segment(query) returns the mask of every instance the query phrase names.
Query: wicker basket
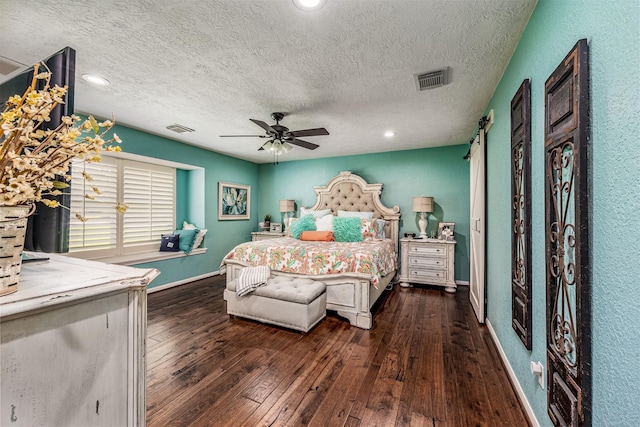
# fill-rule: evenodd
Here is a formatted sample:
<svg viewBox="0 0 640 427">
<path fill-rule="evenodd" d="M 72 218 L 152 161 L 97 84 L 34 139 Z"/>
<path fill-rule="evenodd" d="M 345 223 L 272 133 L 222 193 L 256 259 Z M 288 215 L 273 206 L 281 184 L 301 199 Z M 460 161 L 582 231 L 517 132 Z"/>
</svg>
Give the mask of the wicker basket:
<svg viewBox="0 0 640 427">
<path fill-rule="evenodd" d="M 12 293 L 17 291 L 22 260 L 22 255 L 28 218 L 32 212 L 32 206 L 25 205 L 23 206 L 0 206 L 0 296 Z"/>
</svg>

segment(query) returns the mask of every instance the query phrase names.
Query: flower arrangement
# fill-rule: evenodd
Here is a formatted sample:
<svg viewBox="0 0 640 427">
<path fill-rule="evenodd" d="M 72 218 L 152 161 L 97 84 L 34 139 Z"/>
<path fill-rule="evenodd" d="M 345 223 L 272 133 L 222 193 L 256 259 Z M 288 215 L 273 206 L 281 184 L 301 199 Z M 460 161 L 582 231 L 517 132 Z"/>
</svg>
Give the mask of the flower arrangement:
<svg viewBox="0 0 640 427">
<path fill-rule="evenodd" d="M 110 144 L 122 142 L 116 134 L 105 140 L 105 136 L 114 125 L 113 119 L 98 123 L 92 116 L 80 123 L 80 117 L 74 115 L 62 117 L 61 124 L 54 129 L 44 130 L 40 128 L 43 124 L 50 121 L 50 114 L 58 104 L 63 104 L 68 87 L 50 86 L 51 73 L 44 64 L 35 64 L 31 83 L 22 96 L 16 95 L 10 97 L 0 119 L 1 128 L 0 141 L 0 206 L 14 206 L 41 202 L 52 208 L 61 206 L 57 200 L 48 197 L 63 194 L 62 190 L 69 187 L 71 162 L 75 159 L 91 162 L 99 162 L 103 151 L 120 151 L 120 146 Z M 101 192 L 98 188 L 92 187 L 93 194 L 85 194 L 85 198 L 93 200 Z M 128 206 L 120 203 L 114 207 L 122 214 Z M 87 220 L 79 214 L 74 212 L 75 216 L 82 221 Z M 93 179 L 87 174 L 82 175 L 87 182 Z M 41 65 L 47 69 L 43 72 L 38 72 Z M 39 82 L 43 88 L 37 89 Z"/>
</svg>

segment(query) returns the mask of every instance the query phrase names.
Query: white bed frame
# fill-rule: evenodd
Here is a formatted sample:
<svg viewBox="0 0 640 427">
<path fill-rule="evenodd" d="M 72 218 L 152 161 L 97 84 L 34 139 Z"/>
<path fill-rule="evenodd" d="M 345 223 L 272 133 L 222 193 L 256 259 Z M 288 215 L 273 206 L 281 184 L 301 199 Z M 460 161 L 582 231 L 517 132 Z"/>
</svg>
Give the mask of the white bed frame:
<svg viewBox="0 0 640 427">
<path fill-rule="evenodd" d="M 392 239 L 397 253 L 398 248 L 400 210 L 398 206 L 388 207 L 382 204 L 380 197 L 383 184 L 369 184 L 363 178 L 350 172 L 342 172 L 329 181 L 326 186 L 320 186 L 314 187 L 317 199 L 311 210 L 330 209 L 335 216 L 338 210 L 351 211 L 374 211 L 374 217 L 386 220 L 386 236 Z M 392 272 L 382 278 L 376 287 L 371 284 L 368 275 L 352 273 L 311 276 L 273 271 L 272 275 L 294 277 L 304 277 L 325 282 L 327 286 L 327 310 L 336 311 L 339 315 L 348 319 L 352 325 L 365 329 L 372 329 L 372 319 L 371 308 L 382 294 L 388 284 L 394 278 L 396 271 Z M 226 279 L 228 283 L 238 277 L 240 270 L 249 265 L 236 260 L 227 260 Z"/>
</svg>

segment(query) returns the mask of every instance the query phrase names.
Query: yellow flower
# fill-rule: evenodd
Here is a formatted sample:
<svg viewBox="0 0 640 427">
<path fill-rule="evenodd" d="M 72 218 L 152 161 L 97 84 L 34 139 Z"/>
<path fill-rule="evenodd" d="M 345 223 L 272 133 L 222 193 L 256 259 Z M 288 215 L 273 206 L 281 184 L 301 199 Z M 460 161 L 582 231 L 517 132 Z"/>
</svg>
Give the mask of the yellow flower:
<svg viewBox="0 0 640 427">
<path fill-rule="evenodd" d="M 129 206 L 126 204 L 119 202 L 117 204 L 116 202 L 115 208 L 117 212 L 122 214 L 126 213 L 127 210 Z"/>
<path fill-rule="evenodd" d="M 50 84 L 51 74 L 45 64 L 35 64 L 31 83 L 22 96 L 16 95 L 11 96 L 0 113 L 0 206 L 12 206 L 41 200 L 46 205 L 53 208 L 60 206 L 59 201 L 41 197 L 61 195 L 61 189 L 69 186 L 62 181 L 71 182 L 69 171 L 72 160 L 99 162 L 103 151 L 110 149 L 112 143 L 121 141 L 117 134 L 105 141 L 104 136 L 114 127 L 114 120 L 105 120 L 100 123 L 92 116 L 80 123 L 80 117 L 76 115 L 62 117 L 61 122 L 56 128 L 43 130 L 40 125 L 49 121 L 51 112 L 59 104 L 63 104 L 68 88 Z M 125 212 L 126 204 L 117 206 L 118 212 Z M 91 187 L 96 195 L 101 194 L 96 187 Z M 84 178 L 90 182 L 91 177 L 84 173 Z M 86 221 L 81 215 L 76 214 L 79 220 Z M 45 67 L 45 72 L 39 72 L 40 67 Z"/>
</svg>

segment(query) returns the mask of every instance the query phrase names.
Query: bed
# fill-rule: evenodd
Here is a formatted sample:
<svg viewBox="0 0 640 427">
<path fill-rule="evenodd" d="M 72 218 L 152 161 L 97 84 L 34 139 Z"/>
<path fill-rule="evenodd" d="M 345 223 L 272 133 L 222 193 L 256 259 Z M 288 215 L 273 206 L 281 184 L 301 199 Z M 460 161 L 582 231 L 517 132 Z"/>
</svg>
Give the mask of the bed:
<svg viewBox="0 0 640 427">
<path fill-rule="evenodd" d="M 361 212 L 373 212 L 373 218 L 385 220 L 385 239 L 360 243 L 312 242 L 295 242 L 289 237 L 244 243 L 233 248 L 222 261 L 222 268 L 226 270 L 226 280 L 228 284 L 239 276 L 241 270 L 247 266 L 264 264 L 267 258 L 272 268 L 272 276 L 303 277 L 324 282 L 327 286 L 327 310 L 332 311 L 349 320 L 350 324 L 363 329 L 370 329 L 373 325 L 371 308 L 380 297 L 387 286 L 396 275 L 400 210 L 398 206 L 388 207 L 382 204 L 380 198 L 383 184 L 369 184 L 361 177 L 350 172 L 342 172 L 323 186 L 314 187 L 317 202 L 307 211 L 317 211 L 329 209 L 334 216 L 340 211 Z M 323 269 L 313 259 L 325 244 L 330 247 L 329 254 L 322 257 L 342 257 L 346 259 L 345 255 L 336 255 L 340 245 L 347 249 L 353 269 L 337 268 Z M 293 256 L 300 268 L 295 269 L 286 258 L 274 260 L 274 254 L 293 253 L 290 245 L 302 247 L 301 253 L 310 258 L 303 259 L 298 255 Z M 357 261 L 364 260 L 370 251 L 374 261 Z"/>
</svg>

